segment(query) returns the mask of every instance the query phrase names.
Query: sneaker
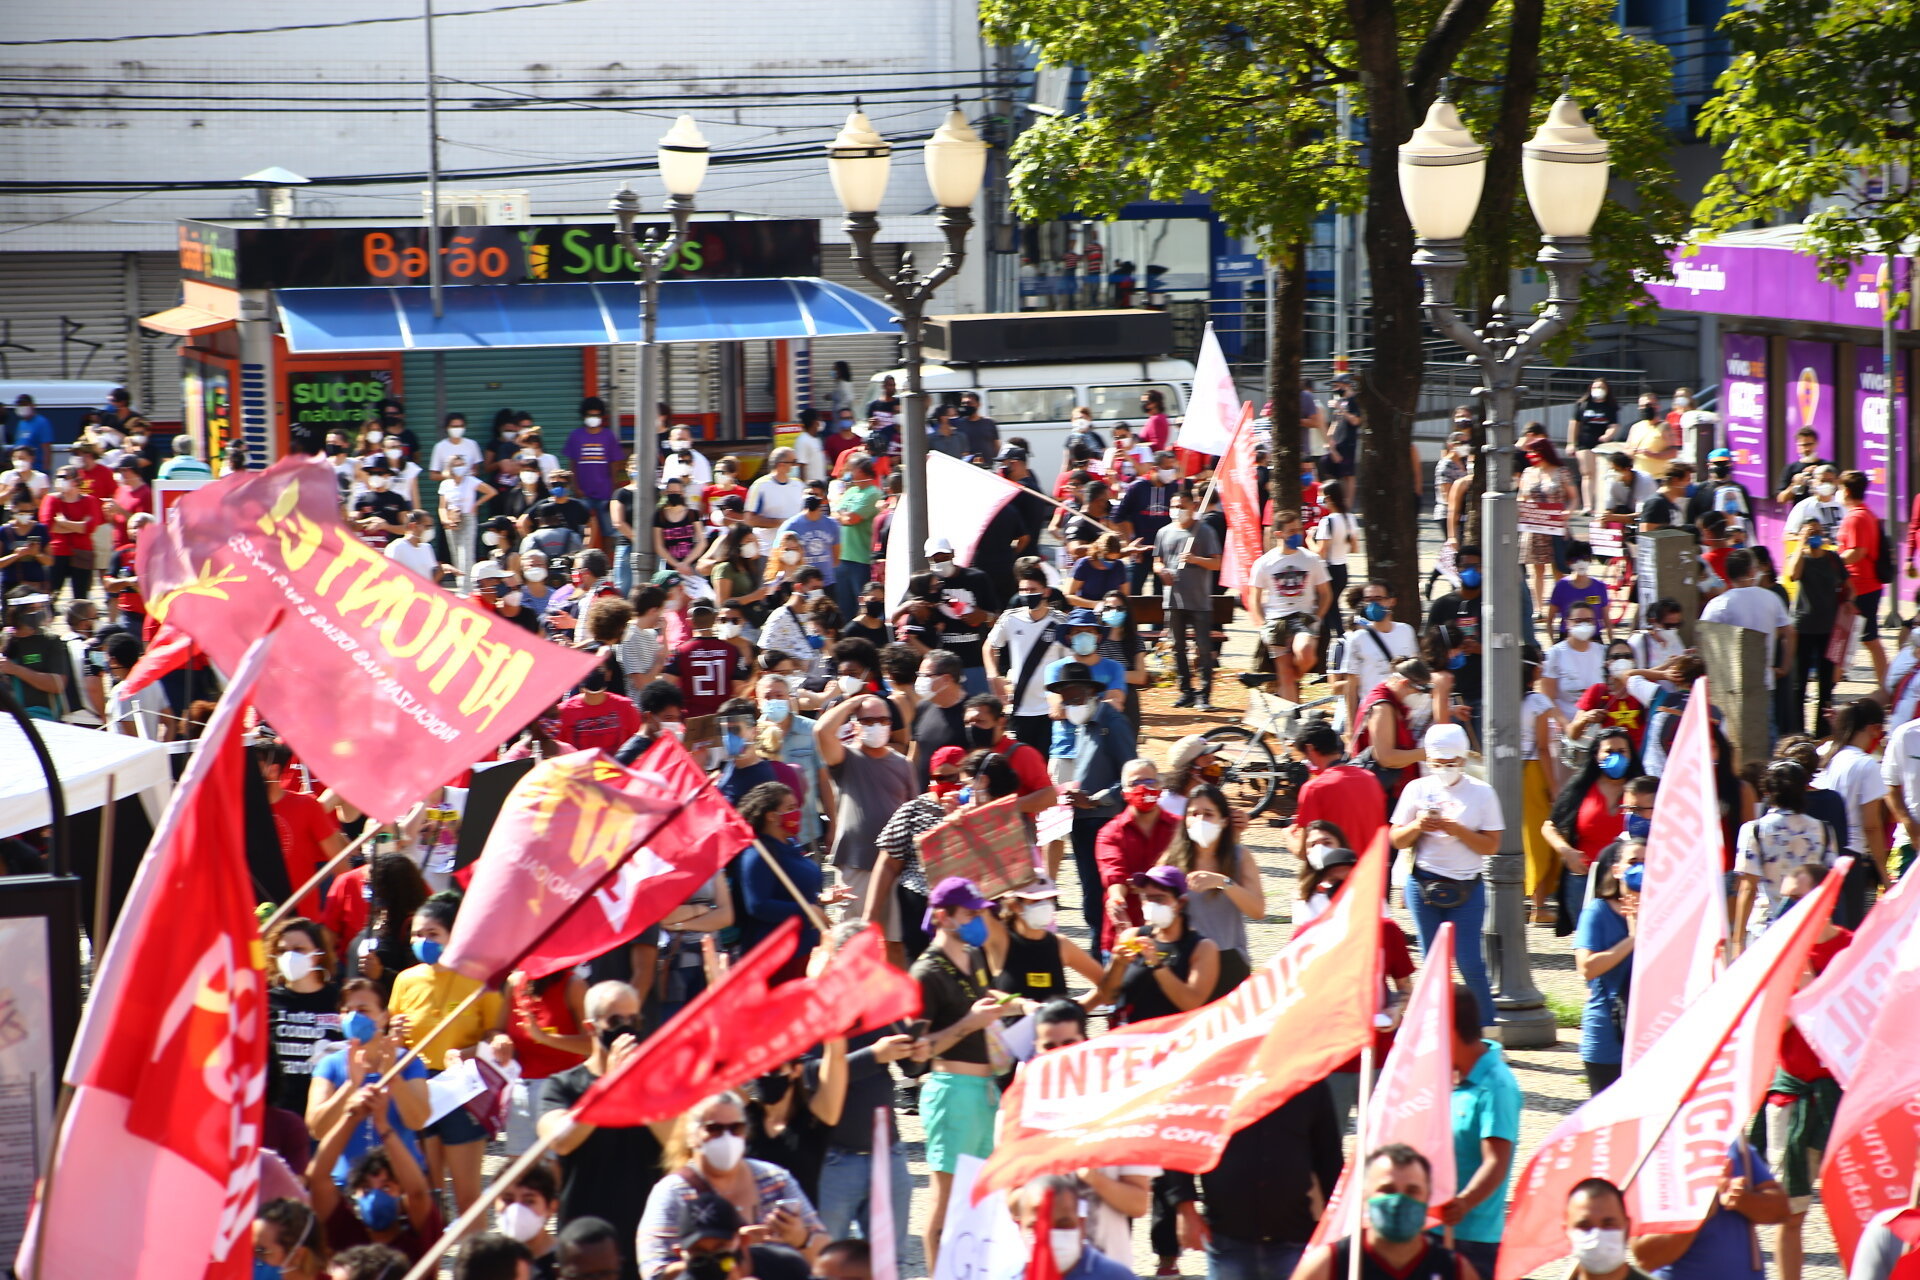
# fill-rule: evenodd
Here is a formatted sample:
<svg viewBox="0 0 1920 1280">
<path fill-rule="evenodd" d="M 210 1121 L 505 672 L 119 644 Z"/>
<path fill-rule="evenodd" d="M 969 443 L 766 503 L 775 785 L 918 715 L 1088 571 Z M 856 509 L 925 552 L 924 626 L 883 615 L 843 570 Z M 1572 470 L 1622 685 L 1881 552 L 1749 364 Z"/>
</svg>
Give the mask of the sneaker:
<svg viewBox="0 0 1920 1280">
<path fill-rule="evenodd" d="M 1197 696 L 1191 705 L 1193 710 L 1202 713 L 1212 713 L 1222 710 L 1210 702 L 1205 695 Z"/>
<path fill-rule="evenodd" d="M 1184 693 L 1174 700 L 1172 705 L 1177 708 L 1189 708 L 1194 706 L 1196 695 L 1189 693 Z"/>
<path fill-rule="evenodd" d="M 1246 687 L 1250 689 L 1257 689 L 1272 683 L 1274 679 L 1272 673 L 1253 671 L 1249 671 L 1237 674 L 1236 679 Z"/>
</svg>

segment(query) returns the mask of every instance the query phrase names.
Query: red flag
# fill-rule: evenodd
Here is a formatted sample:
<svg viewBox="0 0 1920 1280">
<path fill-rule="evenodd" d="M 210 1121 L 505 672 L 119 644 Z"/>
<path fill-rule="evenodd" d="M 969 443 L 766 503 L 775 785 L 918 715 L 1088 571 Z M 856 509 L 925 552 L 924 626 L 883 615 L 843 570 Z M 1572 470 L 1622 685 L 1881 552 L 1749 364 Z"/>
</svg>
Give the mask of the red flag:
<svg viewBox="0 0 1920 1280">
<path fill-rule="evenodd" d="M 1709 689 L 1703 678 L 1692 689 L 1664 772 L 1647 845 L 1637 927 L 1632 997 L 1627 1012 L 1623 1065 L 1629 1067 L 1706 992 L 1718 974 L 1727 939 L 1718 797 L 1711 754 Z"/>
<path fill-rule="evenodd" d="M 1368 1151 L 1390 1143 L 1405 1143 L 1429 1158 L 1431 1166 L 1429 1205 L 1436 1209 L 1454 1197 L 1457 1183 L 1451 1124 L 1453 925 L 1443 922 L 1425 961 L 1396 1037 L 1369 1099 L 1364 1146 Z M 1365 1152 L 1356 1144 L 1353 1160 L 1344 1171 L 1316 1227 L 1311 1245 L 1330 1244 L 1351 1231 L 1347 1218 L 1356 1207 L 1347 1200 L 1348 1184 Z M 1430 1213 L 1429 1225 L 1438 1225 L 1438 1217 Z"/>
<path fill-rule="evenodd" d="M 750 827 L 726 804 L 677 741 L 664 736 L 629 770 L 597 750 L 576 752 L 539 763 L 513 787 L 488 836 L 442 964 L 481 981 L 494 983 L 530 952 L 540 951 L 541 963 L 522 967 L 533 978 L 602 953 L 662 917 L 754 838 Z"/>
<path fill-rule="evenodd" d="M 1228 526 L 1219 581 L 1222 588 L 1240 587 L 1247 606 L 1251 610 L 1251 568 L 1262 553 L 1257 463 L 1252 423 L 1253 407 L 1249 402 L 1244 408 L 1214 478 Z"/>
<path fill-rule="evenodd" d="M 795 1059 L 819 1041 L 852 1035 L 920 1012 L 921 1000 L 918 983 L 886 962 L 882 934 L 871 926 L 840 947 L 820 974 L 769 987 L 768 980 L 791 958 L 799 938 L 799 921 L 791 918 L 644 1043 L 622 1067 L 601 1077 L 574 1107 L 575 1119 L 596 1126 L 634 1127 L 680 1114 L 699 1101 Z"/>
<path fill-rule="evenodd" d="M 1043 1194 L 1035 1216 L 1029 1261 L 1023 1280 L 1060 1280 L 1061 1275 L 1058 1262 L 1053 1252 L 1051 1238 L 1056 1193 L 1049 1187 Z"/>
<path fill-rule="evenodd" d="M 974 1200 L 1047 1174 L 1094 1166 L 1143 1164 L 1190 1173 L 1213 1169 L 1229 1136 L 1353 1057 L 1371 1038 L 1381 976 L 1379 904 L 1384 894 L 1388 851 L 1384 834 L 1365 855 L 1331 911 L 1293 937 L 1286 946 L 1226 997 L 1191 1011 L 1120 1028 L 1081 1045 L 1040 1056 L 1023 1067 L 1001 1109 L 1001 1137 L 974 1187 Z"/>
<path fill-rule="evenodd" d="M 115 697 L 124 700 L 165 676 L 188 665 L 193 655 L 193 639 L 173 627 L 162 625 L 126 679 L 114 688 Z"/>
<path fill-rule="evenodd" d="M 1832 1124 L 1821 1174 L 1822 1197 L 1842 1259 L 1850 1266 L 1863 1229 L 1876 1214 L 1911 1203 L 1915 1168 L 1920 1165 L 1920 1065 L 1920 1021 L 1912 1014 L 1920 998 L 1920 957 L 1908 954 L 1883 986 L 1883 1004 L 1870 1032 L 1871 1052 L 1859 1059 Z M 1869 921 L 1887 908 L 1884 903 L 1868 916 Z"/>
<path fill-rule="evenodd" d="M 280 615 L 289 619 L 253 701 L 262 715 L 333 788 L 376 821 L 388 821 L 544 711 L 593 667 L 593 654 L 548 643 L 420 578 L 363 543 L 340 519 L 336 478 L 326 460 L 291 457 L 264 471 L 238 473 L 181 498 L 138 545 L 139 575 L 152 617 L 185 633 L 224 670 Z"/>
<path fill-rule="evenodd" d="M 39 1257 L 28 1260 L 37 1227 L 30 1224 L 19 1270 L 44 1280 L 176 1280 L 187 1276 L 239 1280 L 252 1274 L 251 1225 L 258 1197 L 258 1154 L 266 1065 L 264 958 L 244 856 L 242 708 L 280 633 L 256 641 L 236 665 L 233 679 L 155 833 L 105 955 L 65 1073 L 74 1092 L 54 1151 L 59 1172 L 38 1233 Z"/>
<path fill-rule="evenodd" d="M 1825 970 L 1794 996 L 1789 1009 L 1795 1026 L 1844 1090 L 1850 1087 L 1872 1038 L 1871 1031 L 1887 1002 L 1889 980 L 1898 968 L 1920 966 L 1920 890 L 1915 890 L 1916 877 L 1902 876 L 1865 918 L 1850 944 L 1829 962 Z"/>
<path fill-rule="evenodd" d="M 1563 1210 L 1570 1188 L 1586 1177 L 1602 1177 L 1627 1187 L 1629 1215 L 1638 1233 L 1693 1231 L 1709 1212 L 1726 1167 L 1728 1147 L 1757 1107 L 1773 1075 L 1787 1003 L 1807 963 L 1808 954 L 1830 914 L 1850 860 L 1843 860 L 1814 893 L 1762 935 L 1664 1035 L 1612 1085 L 1562 1121 L 1533 1155 L 1515 1186 L 1494 1280 L 1519 1280 L 1567 1252 Z M 1677 1150 L 1656 1141 L 1667 1127 L 1684 1139 Z M 1654 1149 L 1639 1176 L 1627 1183 L 1649 1149 Z"/>
</svg>

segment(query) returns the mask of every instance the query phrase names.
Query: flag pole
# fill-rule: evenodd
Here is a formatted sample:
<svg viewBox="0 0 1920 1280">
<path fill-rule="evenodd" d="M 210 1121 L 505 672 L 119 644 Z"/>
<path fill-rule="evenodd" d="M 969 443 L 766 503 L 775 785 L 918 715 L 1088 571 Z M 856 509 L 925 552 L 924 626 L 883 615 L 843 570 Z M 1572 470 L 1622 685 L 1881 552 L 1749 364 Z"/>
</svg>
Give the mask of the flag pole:
<svg viewBox="0 0 1920 1280">
<path fill-rule="evenodd" d="M 471 1008 L 491 988 L 486 984 L 482 983 L 435 1024 L 431 1031 L 418 1037 L 414 1045 L 390 1068 L 384 1074 L 384 1078 L 399 1079 L 404 1068 L 421 1055 L 425 1046 L 441 1033 L 450 1023 Z"/>
<path fill-rule="evenodd" d="M 830 931 L 831 926 L 818 906 L 804 897 L 776 858 L 756 839 L 753 844 L 816 929 L 824 936 Z"/>
<path fill-rule="evenodd" d="M 287 899 L 271 914 L 261 927 L 262 936 L 268 933 L 279 923 L 293 914 L 300 899 L 341 866 L 356 852 L 378 834 L 388 824 L 374 824 L 345 846 L 338 854 L 319 869 L 304 883 L 291 893 Z"/>
<path fill-rule="evenodd" d="M 108 773 L 97 848 L 95 898 L 91 940 L 94 969 L 96 974 L 105 949 L 111 894 L 112 851 L 116 797 L 117 773 Z"/>
<path fill-rule="evenodd" d="M 1362 1046 L 1358 1087 L 1353 1184 L 1350 1189 L 1354 1223 L 1348 1254 L 1348 1280 L 1360 1280 L 1364 1244 L 1363 1191 L 1361 1184 L 1364 1175 L 1369 1136 L 1368 1111 L 1371 1104 L 1374 1038 L 1371 1032 Z"/>
<path fill-rule="evenodd" d="M 549 1136 L 540 1138 L 520 1157 L 507 1167 L 443 1233 L 406 1275 L 404 1280 L 424 1280 L 435 1273 L 437 1261 L 474 1227 L 493 1205 L 499 1192 L 509 1187 L 545 1156 L 548 1150 L 580 1126 L 569 1111 L 566 1125 Z M 387 1078 L 395 1078 L 390 1072 Z"/>
<path fill-rule="evenodd" d="M 1039 498 L 1055 507 L 1068 511 L 1078 517 L 1087 519 L 1105 532 L 1112 534 L 1117 537 L 1121 536 L 1118 530 L 1110 526 L 1094 520 L 1083 511 L 1066 502 L 1045 493 L 1022 486 L 1027 494 Z"/>
</svg>

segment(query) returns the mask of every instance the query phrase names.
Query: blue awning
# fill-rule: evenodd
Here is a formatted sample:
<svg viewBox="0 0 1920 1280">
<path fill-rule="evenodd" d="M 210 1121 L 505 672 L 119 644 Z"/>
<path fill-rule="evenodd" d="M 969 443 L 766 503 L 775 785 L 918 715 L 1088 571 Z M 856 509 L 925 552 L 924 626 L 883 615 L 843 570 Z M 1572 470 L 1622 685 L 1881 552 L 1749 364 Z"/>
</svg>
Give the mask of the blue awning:
<svg viewBox="0 0 1920 1280">
<path fill-rule="evenodd" d="M 639 341 L 640 285 L 634 282 L 462 286 L 443 288 L 443 316 L 433 317 L 430 290 L 426 286 L 277 289 L 280 326 L 292 353 L 609 345 Z M 751 340 L 894 333 L 893 313 L 885 304 L 849 288 L 817 278 L 672 280 L 661 283 L 657 340 L 664 343 Z"/>
</svg>

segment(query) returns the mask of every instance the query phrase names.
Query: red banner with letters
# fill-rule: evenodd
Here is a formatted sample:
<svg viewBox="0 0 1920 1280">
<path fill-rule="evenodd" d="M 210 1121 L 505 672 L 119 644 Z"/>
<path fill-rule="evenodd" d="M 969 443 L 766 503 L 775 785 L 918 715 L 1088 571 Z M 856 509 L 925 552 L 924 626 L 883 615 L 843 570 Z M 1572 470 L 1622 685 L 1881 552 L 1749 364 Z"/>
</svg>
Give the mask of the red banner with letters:
<svg viewBox="0 0 1920 1280">
<path fill-rule="evenodd" d="M 1245 405 L 1214 478 L 1228 526 L 1219 580 L 1222 589 L 1238 587 L 1251 609 L 1251 568 L 1261 554 L 1261 522 L 1262 496 L 1259 491 L 1256 451 L 1252 425 L 1253 405 Z"/>
<path fill-rule="evenodd" d="M 1389 853 L 1384 833 L 1365 855 L 1329 912 L 1295 933 L 1289 943 L 1227 996 L 1193 1010 L 1122 1027 L 1077 1046 L 1040 1055 L 1024 1065 L 1002 1104 L 1000 1139 L 975 1182 L 974 1198 L 1023 1185 L 1036 1177 L 1088 1167 L 1139 1164 L 1186 1172 L 1207 1172 L 1217 1164 L 1229 1137 L 1353 1057 L 1371 1039 L 1382 979 L 1379 906 L 1384 894 Z"/>
<path fill-rule="evenodd" d="M 799 919 L 789 918 L 732 969 L 644 1042 L 630 1058 L 600 1078 L 574 1108 L 575 1120 L 596 1126 L 634 1127 L 681 1114 L 699 1101 L 800 1057 L 816 1043 L 859 1033 L 919 1013 L 922 1004 L 918 982 L 887 963 L 881 931 L 871 926 L 844 943 L 818 974 L 769 987 L 769 979 L 791 958 L 799 938 Z"/>
<path fill-rule="evenodd" d="M 1920 1019 L 1913 1017 L 1914 1001 L 1920 1001 L 1920 958 L 1908 951 L 1884 988 L 1885 1001 L 1871 1028 L 1872 1052 L 1863 1059 L 1849 1081 L 1831 1128 L 1820 1178 L 1822 1196 L 1841 1257 L 1850 1268 L 1861 1235 L 1873 1216 L 1911 1203 L 1915 1167 L 1920 1158 Z"/>
<path fill-rule="evenodd" d="M 326 783 L 376 821 L 388 821 L 515 733 L 586 675 L 594 656 L 544 641 L 434 585 L 367 545 L 341 520 L 336 475 L 323 459 L 291 457 L 264 471 L 235 474 L 186 496 L 140 542 L 137 571 L 154 619 L 185 633 L 223 670 L 232 670 L 249 644 L 282 617 L 286 619 L 253 699 L 258 711 Z"/>
</svg>

